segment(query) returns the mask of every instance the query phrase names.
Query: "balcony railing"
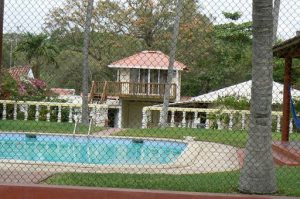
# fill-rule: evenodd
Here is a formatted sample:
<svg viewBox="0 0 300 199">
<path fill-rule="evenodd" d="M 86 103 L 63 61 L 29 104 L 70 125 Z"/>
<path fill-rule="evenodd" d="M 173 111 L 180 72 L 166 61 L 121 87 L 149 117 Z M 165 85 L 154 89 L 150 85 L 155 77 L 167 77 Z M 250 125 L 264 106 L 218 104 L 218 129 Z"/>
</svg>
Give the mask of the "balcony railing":
<svg viewBox="0 0 300 199">
<path fill-rule="evenodd" d="M 115 96 L 121 98 L 133 98 L 131 99 L 141 98 L 155 100 L 163 100 L 163 98 L 166 88 L 166 84 L 152 83 L 147 83 L 125 82 L 112 82 L 108 81 L 102 82 L 93 81 L 90 94 L 90 101 L 98 100 L 100 101 L 104 101 L 107 97 L 108 96 Z M 170 101 L 174 101 L 176 97 L 176 84 L 171 84 L 170 93 Z"/>
</svg>

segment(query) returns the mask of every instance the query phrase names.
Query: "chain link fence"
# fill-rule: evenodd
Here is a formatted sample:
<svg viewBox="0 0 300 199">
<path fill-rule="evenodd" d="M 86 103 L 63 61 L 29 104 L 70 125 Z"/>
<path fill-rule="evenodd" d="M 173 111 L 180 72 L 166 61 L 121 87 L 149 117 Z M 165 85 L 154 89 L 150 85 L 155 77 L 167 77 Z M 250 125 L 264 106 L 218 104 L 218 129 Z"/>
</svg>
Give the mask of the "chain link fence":
<svg viewBox="0 0 300 199">
<path fill-rule="evenodd" d="M 278 194 L 300 196 L 300 146 L 299 121 L 297 114 L 300 110 L 299 48 L 300 38 L 295 32 L 300 29 L 300 3 L 296 0 L 285 1 L 275 0 L 273 8 L 266 9 L 266 13 L 272 11 L 275 21 L 269 20 L 266 28 L 274 27 L 273 36 L 274 51 L 273 66 L 268 68 L 268 59 L 259 70 L 252 69 L 252 63 L 261 64 L 254 60 L 260 56 L 252 50 L 256 36 L 251 33 L 256 26 L 252 21 L 252 2 L 245 0 L 238 1 L 212 0 L 107 0 L 103 1 L 95 0 L 13 0 L 5 1 L 4 14 L 3 47 L 0 101 L 0 183 L 23 183 L 133 188 L 211 192 L 236 192 L 243 189 L 245 183 L 277 185 Z M 272 190 L 256 190 L 257 193 L 274 192 L 276 187 Z M 245 181 L 247 175 L 255 179 L 251 182 Z M 270 45 L 270 36 L 262 40 Z"/>
</svg>

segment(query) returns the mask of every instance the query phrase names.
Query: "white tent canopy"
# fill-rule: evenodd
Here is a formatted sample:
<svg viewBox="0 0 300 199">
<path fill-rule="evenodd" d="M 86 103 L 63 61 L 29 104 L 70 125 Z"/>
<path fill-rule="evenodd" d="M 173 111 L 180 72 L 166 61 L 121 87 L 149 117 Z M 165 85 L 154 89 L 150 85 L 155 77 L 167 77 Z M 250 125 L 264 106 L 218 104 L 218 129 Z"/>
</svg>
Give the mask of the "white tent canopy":
<svg viewBox="0 0 300 199">
<path fill-rule="evenodd" d="M 222 97 L 231 96 L 240 97 L 244 97 L 249 100 L 251 99 L 251 94 L 252 80 L 251 80 L 241 83 L 218 90 L 210 92 L 206 94 L 201 95 L 194 97 L 190 100 L 187 102 L 212 102 Z M 283 88 L 284 88 L 283 84 L 277 83 L 278 82 L 273 82 L 273 87 L 272 100 L 272 104 L 283 103 Z M 295 89 L 291 89 L 293 90 L 291 91 L 293 99 L 300 99 L 300 91 Z"/>
</svg>

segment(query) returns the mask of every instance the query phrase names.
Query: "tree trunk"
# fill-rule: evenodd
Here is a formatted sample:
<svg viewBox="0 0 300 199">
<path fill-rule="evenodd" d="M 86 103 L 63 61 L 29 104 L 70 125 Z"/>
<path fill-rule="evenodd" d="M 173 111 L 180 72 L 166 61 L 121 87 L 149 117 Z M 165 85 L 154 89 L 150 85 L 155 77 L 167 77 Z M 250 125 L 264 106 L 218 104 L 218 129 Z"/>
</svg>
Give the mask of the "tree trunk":
<svg viewBox="0 0 300 199">
<path fill-rule="evenodd" d="M 273 26 L 273 46 L 276 43 L 277 37 L 278 22 L 279 18 L 280 6 L 280 0 L 274 0 L 273 16 L 274 17 Z"/>
<path fill-rule="evenodd" d="M 4 0 L 0 1 L 0 84 L 1 86 L 2 78 L 2 73 L 3 57 L 3 29 L 4 13 Z"/>
<path fill-rule="evenodd" d="M 90 32 L 92 16 L 93 8 L 93 0 L 89 0 L 88 2 L 86 18 L 84 30 L 84 38 L 83 57 L 83 63 L 82 74 L 83 78 L 82 83 L 82 123 L 84 124 L 88 124 L 89 122 L 89 116 L 88 97 L 88 79 L 89 75 L 88 71 L 88 53 L 90 37 Z"/>
<path fill-rule="evenodd" d="M 33 75 L 34 73 L 34 78 L 39 79 L 40 79 L 40 67 L 41 63 L 40 65 L 39 61 L 38 61 L 34 63 L 32 67 Z"/>
<path fill-rule="evenodd" d="M 249 136 L 246 147 L 244 164 L 241 173 L 239 185 L 239 191 L 247 193 L 255 193 L 264 194 L 276 192 L 276 187 L 275 170 L 273 161 L 271 145 L 272 145 L 271 128 L 272 121 L 271 116 L 272 90 L 273 83 L 272 56 L 273 17 L 272 12 L 272 0 L 253 0 L 253 43 L 252 74 L 251 107 L 250 126 L 248 134 Z"/>
<path fill-rule="evenodd" d="M 170 92 L 173 75 L 173 71 L 175 59 L 176 50 L 177 40 L 179 32 L 179 27 L 181 12 L 182 8 L 182 4 L 181 0 L 177 0 L 176 15 L 174 27 L 172 36 L 170 49 L 169 62 L 167 79 L 167 83 L 165 87 L 164 98 L 162 110 L 160 114 L 160 120 L 159 122 L 161 127 L 163 127 L 163 128 L 167 126 L 168 113 L 168 109 L 170 96 Z"/>
</svg>

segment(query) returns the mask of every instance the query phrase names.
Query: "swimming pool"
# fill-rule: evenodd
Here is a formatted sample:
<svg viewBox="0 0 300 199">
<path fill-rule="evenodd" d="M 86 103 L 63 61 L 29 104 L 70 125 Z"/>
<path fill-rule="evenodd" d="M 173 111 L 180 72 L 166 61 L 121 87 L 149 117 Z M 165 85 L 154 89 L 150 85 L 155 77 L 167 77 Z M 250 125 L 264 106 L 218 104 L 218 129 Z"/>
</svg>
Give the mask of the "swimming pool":
<svg viewBox="0 0 300 199">
<path fill-rule="evenodd" d="M 29 136 L 25 134 L 9 133 L 0 133 L 0 159 L 11 160 L 17 160 L 42 162 L 91 164 L 108 165 L 122 165 L 126 164 L 130 165 L 134 164 L 135 165 L 141 164 L 142 165 L 153 165 L 173 163 L 182 153 L 186 147 L 186 143 L 179 142 L 152 140 L 136 140 L 121 138 L 105 138 L 95 137 L 77 136 L 55 135 L 45 135 Z"/>
</svg>

